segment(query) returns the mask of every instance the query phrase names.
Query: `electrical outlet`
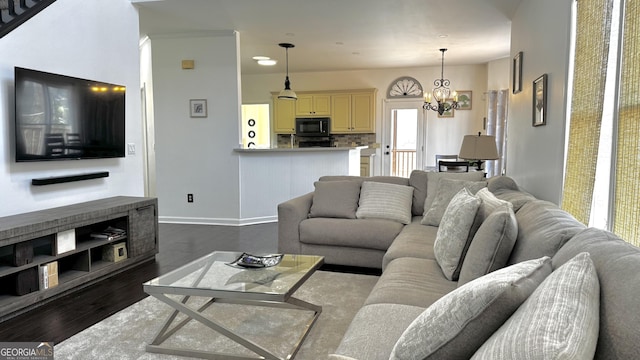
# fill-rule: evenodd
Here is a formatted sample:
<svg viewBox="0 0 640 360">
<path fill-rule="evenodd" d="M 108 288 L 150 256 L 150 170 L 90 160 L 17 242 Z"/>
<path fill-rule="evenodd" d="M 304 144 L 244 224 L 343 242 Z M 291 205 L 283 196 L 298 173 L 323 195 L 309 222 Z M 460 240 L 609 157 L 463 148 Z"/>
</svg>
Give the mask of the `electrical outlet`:
<svg viewBox="0 0 640 360">
<path fill-rule="evenodd" d="M 193 195 L 194 194 L 187 194 L 187 201 L 188 203 L 192 203 L 194 202 Z"/>
</svg>

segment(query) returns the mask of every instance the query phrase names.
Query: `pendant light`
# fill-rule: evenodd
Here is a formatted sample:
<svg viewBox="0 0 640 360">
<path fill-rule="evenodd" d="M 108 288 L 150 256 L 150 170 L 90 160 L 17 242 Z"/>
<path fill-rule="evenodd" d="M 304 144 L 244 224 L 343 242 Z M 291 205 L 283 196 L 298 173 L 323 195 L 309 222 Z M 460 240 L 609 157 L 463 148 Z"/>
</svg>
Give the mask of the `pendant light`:
<svg viewBox="0 0 640 360">
<path fill-rule="evenodd" d="M 286 69 L 285 88 L 280 93 L 278 97 L 280 99 L 297 100 L 297 96 L 295 92 L 290 88 L 290 83 L 288 73 L 288 49 L 294 47 L 294 45 L 290 43 L 280 43 L 279 46 L 285 48 L 286 54 Z"/>
</svg>

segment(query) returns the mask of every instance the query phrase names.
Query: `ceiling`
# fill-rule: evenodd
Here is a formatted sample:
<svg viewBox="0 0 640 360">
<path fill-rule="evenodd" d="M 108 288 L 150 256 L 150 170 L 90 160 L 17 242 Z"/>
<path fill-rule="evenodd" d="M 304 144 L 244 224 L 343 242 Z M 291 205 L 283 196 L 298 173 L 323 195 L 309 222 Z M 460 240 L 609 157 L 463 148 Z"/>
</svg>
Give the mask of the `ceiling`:
<svg viewBox="0 0 640 360">
<path fill-rule="evenodd" d="M 478 64 L 509 56 L 511 18 L 522 0 L 262 0 L 131 0 L 139 9 L 141 35 L 146 35 L 215 30 L 237 30 L 240 35 L 241 70 L 243 74 L 285 73 L 285 50 L 277 45 L 286 42 L 296 45 L 289 52 L 289 72 L 331 71 L 433 66 L 441 64 L 440 48 L 447 48 L 444 64 Z M 269 67 L 259 65 L 251 58 L 258 55 L 267 56 L 278 61 L 277 65 Z"/>
</svg>

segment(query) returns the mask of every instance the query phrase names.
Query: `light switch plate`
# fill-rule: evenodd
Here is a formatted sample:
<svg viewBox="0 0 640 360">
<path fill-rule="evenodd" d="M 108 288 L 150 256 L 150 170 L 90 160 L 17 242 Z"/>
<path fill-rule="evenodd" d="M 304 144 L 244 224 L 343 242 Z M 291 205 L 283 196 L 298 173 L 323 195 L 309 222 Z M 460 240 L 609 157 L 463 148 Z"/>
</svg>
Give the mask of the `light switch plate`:
<svg viewBox="0 0 640 360">
<path fill-rule="evenodd" d="M 128 154 L 131 155 L 135 155 L 136 151 L 136 148 L 135 143 L 129 143 L 127 144 Z"/>
</svg>

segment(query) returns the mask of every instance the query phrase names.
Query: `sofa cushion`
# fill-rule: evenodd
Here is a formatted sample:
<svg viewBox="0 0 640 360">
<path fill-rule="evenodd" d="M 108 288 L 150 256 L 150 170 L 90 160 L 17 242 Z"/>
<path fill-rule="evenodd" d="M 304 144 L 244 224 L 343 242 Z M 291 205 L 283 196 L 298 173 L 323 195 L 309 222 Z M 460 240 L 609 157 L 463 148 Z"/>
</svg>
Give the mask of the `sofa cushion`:
<svg viewBox="0 0 640 360">
<path fill-rule="evenodd" d="M 448 205 L 451 200 L 461 189 L 466 188 L 473 194 L 475 194 L 481 189 L 486 186 L 486 181 L 469 181 L 446 178 L 444 178 L 439 181 L 438 192 L 435 196 L 433 201 L 428 209 L 425 209 L 424 217 L 421 223 L 425 225 L 439 226 L 441 220 Z"/>
<path fill-rule="evenodd" d="M 342 180 L 340 181 L 318 181 L 314 183 L 315 189 L 313 197 L 313 202 L 310 210 L 309 217 L 351 218 L 355 220 L 358 206 L 360 191 L 360 185 L 357 181 Z"/>
<path fill-rule="evenodd" d="M 506 322 L 485 342 L 472 359 L 578 359 L 592 359 L 595 352 L 599 329 L 599 285 L 598 276 L 589 254 L 585 252 L 578 255 L 553 272 Z"/>
<path fill-rule="evenodd" d="M 346 356 L 360 360 L 388 360 L 392 349 L 397 340 L 406 328 L 418 315 L 424 311 L 424 307 L 387 303 L 389 304 L 375 304 L 363 306 L 356 314 L 334 354 L 341 356 Z"/>
<path fill-rule="evenodd" d="M 460 286 L 477 278 L 501 268 L 506 265 L 517 238 L 518 229 L 515 216 L 509 202 L 509 206 L 504 204 L 500 207 L 494 210 L 484 221 L 474 236 L 464 259 L 460 273 L 458 284 Z"/>
<path fill-rule="evenodd" d="M 310 218 L 302 221 L 299 226 L 300 238 L 301 243 L 346 247 L 365 248 L 384 250 L 388 248 L 403 228 L 403 224 L 395 221 L 380 219 L 345 219 L 323 218 Z"/>
<path fill-rule="evenodd" d="M 396 176 L 378 176 L 366 177 L 362 176 L 342 175 L 327 175 L 319 178 L 319 181 L 336 181 L 345 180 L 356 181 L 361 185 L 365 181 L 387 183 L 408 186 L 409 182 L 407 178 L 400 177 Z"/>
<path fill-rule="evenodd" d="M 434 243 L 434 253 L 437 261 L 447 279 L 457 281 L 467 247 L 469 232 L 474 221 L 480 202 L 478 198 L 469 193 L 467 189 L 463 187 L 451 200 L 445 212 Z"/>
<path fill-rule="evenodd" d="M 393 220 L 408 225 L 411 221 L 411 207 L 413 191 L 412 187 L 408 186 L 376 182 L 364 181 L 361 188 L 359 204 L 356 214 L 357 218 L 361 219 L 368 218 L 375 218 Z"/>
<path fill-rule="evenodd" d="M 427 183 L 426 188 L 427 192 L 427 196 L 424 201 L 424 206 L 422 210 L 422 214 L 424 215 L 424 212 L 430 208 L 436 195 L 439 193 L 439 184 L 440 180 L 445 178 L 450 179 L 454 179 L 468 181 L 480 181 L 484 179 L 484 172 L 467 172 L 463 173 L 445 172 L 427 172 Z"/>
<path fill-rule="evenodd" d="M 394 347 L 390 359 L 404 360 L 415 359 L 467 359 L 504 323 L 551 272 L 551 259 L 546 257 L 513 265 L 472 281 L 444 296 L 419 315 L 404 332 Z"/>
<path fill-rule="evenodd" d="M 589 228 L 580 232 L 565 244 L 552 259 L 555 268 L 559 267 L 581 252 L 585 251 L 589 253 L 594 264 L 600 281 L 600 332 L 595 359 L 640 359 L 640 332 L 637 327 L 640 322 L 640 311 L 638 311 L 638 294 L 640 294 L 640 282 L 637 277 L 640 272 L 640 248 L 626 242 L 610 232 L 593 228 Z"/>
<path fill-rule="evenodd" d="M 384 272 L 388 263 L 395 259 L 403 257 L 411 257 L 427 259 L 435 259 L 435 255 L 433 250 L 433 246 L 437 235 L 438 227 L 420 225 L 422 216 L 415 216 L 412 220 L 411 224 L 405 226 L 392 243 L 384 255 L 382 266 Z"/>
<path fill-rule="evenodd" d="M 441 297 L 450 292 L 456 288 L 456 282 L 450 281 L 444 277 L 439 266 L 435 260 L 415 258 L 408 257 L 395 259 L 389 263 L 376 284 L 365 302 L 366 304 L 385 303 L 392 303 L 419 306 L 425 308 L 429 306 Z"/>
<path fill-rule="evenodd" d="M 537 200 L 534 196 L 525 192 L 516 190 L 508 190 L 510 189 L 504 190 L 498 190 L 493 192 L 496 197 L 503 200 L 508 201 L 513 205 L 514 212 L 518 212 L 521 207 L 530 201 Z"/>
<path fill-rule="evenodd" d="M 478 215 L 479 215 L 482 223 L 495 209 L 503 206 L 507 206 L 513 209 L 513 205 L 509 202 L 504 200 L 498 199 L 486 186 L 477 192 L 476 196 L 482 201 L 480 206 Z"/>
<path fill-rule="evenodd" d="M 424 211 L 424 205 L 427 195 L 427 188 L 428 176 L 426 171 L 418 170 L 414 170 L 410 173 L 409 180 L 409 185 L 414 188 L 413 196 L 412 209 L 412 213 L 415 217 L 415 215 L 423 215 Z"/>
<path fill-rule="evenodd" d="M 526 203 L 516 213 L 516 217 L 518 225 L 518 235 L 517 240 L 508 263 L 512 264 L 531 259 L 547 256 L 551 257 L 571 238 L 586 227 L 579 222 L 568 213 L 562 210 L 552 203 L 547 201 L 539 200 L 534 200 Z"/>
</svg>

